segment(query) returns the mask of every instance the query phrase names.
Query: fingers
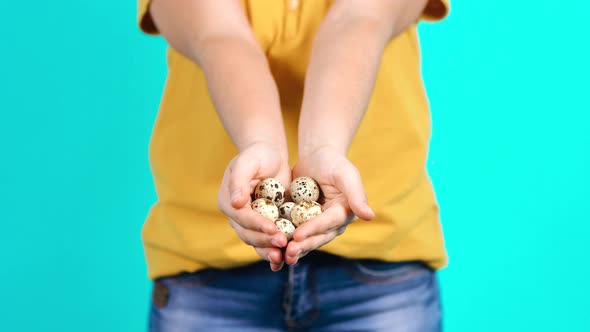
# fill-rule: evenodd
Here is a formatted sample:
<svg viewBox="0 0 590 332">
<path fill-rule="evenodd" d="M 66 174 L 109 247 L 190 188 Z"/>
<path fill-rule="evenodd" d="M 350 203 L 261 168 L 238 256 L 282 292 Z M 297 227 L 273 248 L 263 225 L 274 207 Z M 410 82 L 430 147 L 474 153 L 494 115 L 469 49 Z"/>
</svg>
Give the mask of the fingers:
<svg viewBox="0 0 590 332">
<path fill-rule="evenodd" d="M 254 247 L 257 253 L 262 259 L 269 261 L 272 271 L 278 271 L 282 266 L 284 262 L 282 250 L 277 248 L 258 248 Z"/>
<path fill-rule="evenodd" d="M 366 194 L 359 171 L 350 162 L 345 165 L 335 170 L 334 177 L 335 186 L 340 189 L 346 198 L 350 208 L 355 215 L 364 220 L 371 220 L 376 216 L 367 203 Z"/>
<path fill-rule="evenodd" d="M 239 223 L 232 219 L 229 220 L 231 226 L 236 232 L 239 238 L 245 243 L 249 245 L 254 247 L 267 248 L 273 248 L 271 247 L 281 248 L 286 246 L 288 241 L 285 235 L 281 232 L 277 232 L 274 234 L 268 234 L 253 230 L 242 227 Z"/>
<path fill-rule="evenodd" d="M 230 224 L 234 229 L 239 238 L 246 244 L 253 246 L 258 255 L 263 259 L 269 261 L 271 270 L 276 272 L 280 270 L 284 264 L 282 248 L 286 246 L 288 241 L 285 235 L 279 232 L 273 236 L 243 228 L 241 225 L 234 220 L 230 219 Z"/>
<path fill-rule="evenodd" d="M 232 206 L 237 209 L 243 207 L 249 200 L 251 188 L 251 180 L 256 177 L 259 167 L 258 163 L 255 159 L 249 158 L 246 156 L 242 156 L 233 160 L 228 167 L 229 172 L 228 177 L 228 188 L 230 201 Z"/>
<path fill-rule="evenodd" d="M 284 261 L 283 261 L 279 264 L 271 262 L 270 265 L 271 270 L 274 272 L 280 271 L 282 268 L 284 264 Z"/>
<path fill-rule="evenodd" d="M 304 256 L 308 253 L 328 243 L 341 234 L 346 230 L 346 225 L 337 229 L 331 231 L 327 233 L 314 236 L 308 238 L 300 242 L 294 241 L 289 242 L 284 254 L 284 262 L 290 265 L 296 264 L 299 259 Z"/>
<path fill-rule="evenodd" d="M 252 210 L 248 204 L 238 209 L 234 208 L 227 198 L 228 196 L 227 176 L 224 176 L 218 197 L 217 203 L 220 210 L 231 219 L 232 219 L 244 228 L 251 230 L 265 233 L 271 235 L 276 233 L 277 231 L 276 227 L 273 222 Z M 226 169 L 226 175 L 229 173 Z"/>
<path fill-rule="evenodd" d="M 293 241 L 302 241 L 309 237 L 327 233 L 340 227 L 346 224 L 349 219 L 349 214 L 347 209 L 343 202 L 334 203 L 325 209 L 322 213 L 297 228 L 293 236 Z"/>
<path fill-rule="evenodd" d="M 278 231 L 274 222 L 256 212 L 249 207 L 247 207 L 237 210 L 229 211 L 231 212 L 227 215 L 234 220 L 245 229 L 261 232 L 271 235 L 276 234 Z"/>
</svg>

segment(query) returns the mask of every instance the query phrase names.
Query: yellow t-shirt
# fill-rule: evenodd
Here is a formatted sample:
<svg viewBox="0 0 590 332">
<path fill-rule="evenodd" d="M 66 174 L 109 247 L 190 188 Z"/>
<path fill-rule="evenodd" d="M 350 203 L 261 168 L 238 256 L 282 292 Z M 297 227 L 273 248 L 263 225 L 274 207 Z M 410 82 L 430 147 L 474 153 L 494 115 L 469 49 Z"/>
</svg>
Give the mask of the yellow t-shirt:
<svg viewBox="0 0 590 332">
<path fill-rule="evenodd" d="M 372 222 L 358 221 L 350 225 L 345 232 L 320 250 L 351 258 L 375 258 L 389 261 L 422 260 L 435 269 L 447 264 L 436 199 L 425 166 L 430 136 L 430 115 L 420 70 L 420 61 L 417 31 L 414 24 L 389 43 L 385 50 L 371 101 L 348 155 L 361 173 L 370 204 L 377 216 Z M 228 268 L 261 260 L 255 251 L 239 239 L 222 213 L 217 209 L 216 198 L 224 170 L 237 151 L 221 125 L 208 94 L 205 78 L 199 67 L 174 50 L 168 49 L 168 77 L 150 145 L 150 159 L 158 197 L 147 218 L 142 233 L 150 279 L 209 267 Z M 267 57 L 279 90 L 291 162 L 297 159 L 297 126 L 302 97 L 304 77 L 309 60 L 313 37 L 329 8 L 331 0 L 243 0 L 251 26 Z M 436 20 L 445 16 L 449 5 L 447 0 L 430 0 L 421 19 Z M 149 0 L 139 0 L 139 20 L 142 30 L 148 33 L 158 33 L 147 11 Z"/>
</svg>

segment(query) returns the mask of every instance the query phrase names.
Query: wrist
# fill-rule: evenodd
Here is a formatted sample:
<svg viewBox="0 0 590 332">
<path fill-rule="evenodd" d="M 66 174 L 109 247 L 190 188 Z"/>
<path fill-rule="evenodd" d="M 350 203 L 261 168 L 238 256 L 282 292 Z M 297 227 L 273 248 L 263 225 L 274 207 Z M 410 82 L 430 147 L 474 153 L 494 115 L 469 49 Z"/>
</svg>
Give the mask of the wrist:
<svg viewBox="0 0 590 332">
<path fill-rule="evenodd" d="M 342 156 L 346 156 L 347 152 L 347 148 L 340 145 L 334 143 L 328 142 L 329 143 L 315 144 L 301 144 L 299 147 L 298 156 L 300 160 L 306 159 L 308 157 L 318 153 L 322 153 L 329 152 L 333 154 L 341 155 Z"/>
<path fill-rule="evenodd" d="M 289 158 L 287 145 L 285 140 L 281 143 L 277 143 L 282 140 L 262 138 L 260 139 L 253 140 L 243 145 L 238 147 L 238 152 L 241 153 L 248 150 L 257 149 L 265 149 L 269 151 L 280 158 L 284 163 L 288 164 L 288 160 Z"/>
</svg>

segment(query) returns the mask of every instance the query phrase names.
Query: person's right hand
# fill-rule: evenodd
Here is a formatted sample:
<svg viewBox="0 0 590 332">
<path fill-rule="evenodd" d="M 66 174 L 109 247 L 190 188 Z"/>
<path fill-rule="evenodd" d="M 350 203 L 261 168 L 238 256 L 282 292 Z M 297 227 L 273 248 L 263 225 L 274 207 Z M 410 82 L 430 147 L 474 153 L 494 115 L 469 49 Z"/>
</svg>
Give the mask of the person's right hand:
<svg viewBox="0 0 590 332">
<path fill-rule="evenodd" d="M 291 171 L 287 160 L 281 157 L 280 149 L 270 143 L 258 142 L 247 147 L 231 161 L 225 171 L 218 196 L 218 208 L 229 217 L 230 224 L 242 241 L 249 245 L 253 246 L 260 257 L 270 262 L 271 270 L 276 271 L 281 270 L 284 260 L 281 248 L 287 246 L 287 237 L 276 229 L 274 222 L 262 216 L 251 208 L 251 194 L 258 183 L 265 178 L 273 177 L 279 180 L 287 189 L 291 179 Z"/>
</svg>

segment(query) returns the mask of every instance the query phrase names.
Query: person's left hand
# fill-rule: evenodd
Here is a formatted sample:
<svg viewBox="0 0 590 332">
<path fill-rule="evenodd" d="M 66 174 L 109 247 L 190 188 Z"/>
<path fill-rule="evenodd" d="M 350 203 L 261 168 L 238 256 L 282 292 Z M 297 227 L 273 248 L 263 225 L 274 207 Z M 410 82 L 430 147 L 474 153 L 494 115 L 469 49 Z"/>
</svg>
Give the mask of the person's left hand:
<svg viewBox="0 0 590 332">
<path fill-rule="evenodd" d="M 375 215 L 367 202 L 366 195 L 359 171 L 343 154 L 329 146 L 324 146 L 301 158 L 293 169 L 293 179 L 300 176 L 309 176 L 318 182 L 323 194 L 323 213 L 313 218 L 297 228 L 285 251 L 285 263 L 292 265 L 296 263 L 300 257 L 328 243 L 345 231 L 347 225 L 357 217 L 367 221 L 373 219 Z"/>
</svg>

